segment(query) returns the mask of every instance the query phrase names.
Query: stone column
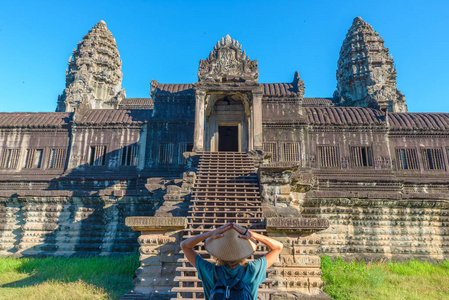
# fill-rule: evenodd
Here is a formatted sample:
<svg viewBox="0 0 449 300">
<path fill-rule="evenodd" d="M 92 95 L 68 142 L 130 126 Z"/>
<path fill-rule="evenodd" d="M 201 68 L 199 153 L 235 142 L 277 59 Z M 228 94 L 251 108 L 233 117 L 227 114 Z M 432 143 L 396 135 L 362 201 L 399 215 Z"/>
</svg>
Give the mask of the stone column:
<svg viewBox="0 0 449 300">
<path fill-rule="evenodd" d="M 204 151 L 204 143 L 205 121 L 205 99 L 206 95 L 205 91 L 200 90 L 196 90 L 195 96 L 196 100 L 195 113 L 195 117 L 194 140 L 194 144 L 193 151 L 195 152 L 200 151 Z"/>
<path fill-rule="evenodd" d="M 177 295 L 170 292 L 174 285 L 174 279 L 178 265 L 178 260 L 184 257 L 180 250 L 180 243 L 182 239 L 183 231 L 186 227 L 187 223 L 187 218 L 183 217 L 128 217 L 125 221 L 126 225 L 134 230 L 142 232 L 138 240 L 140 245 L 139 249 L 140 257 L 140 266 L 136 272 L 136 277 L 133 282 L 134 287 L 132 291 L 123 297 L 123 299 L 158 299 L 162 300 L 169 299 Z"/>
<path fill-rule="evenodd" d="M 263 148 L 263 144 L 262 113 L 262 100 L 263 94 L 262 92 L 258 92 L 254 93 L 253 91 L 253 111 L 252 109 L 253 116 L 252 120 L 253 122 L 253 126 L 252 124 L 253 130 L 253 149 L 251 150 L 262 150 Z"/>
</svg>

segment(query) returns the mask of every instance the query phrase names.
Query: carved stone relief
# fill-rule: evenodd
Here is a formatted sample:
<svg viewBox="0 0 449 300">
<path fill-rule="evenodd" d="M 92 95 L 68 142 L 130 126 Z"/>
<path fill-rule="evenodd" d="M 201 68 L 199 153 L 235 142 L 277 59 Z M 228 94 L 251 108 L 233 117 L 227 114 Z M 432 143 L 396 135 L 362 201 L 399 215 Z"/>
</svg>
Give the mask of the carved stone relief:
<svg viewBox="0 0 449 300">
<path fill-rule="evenodd" d="M 247 82 L 256 83 L 258 79 L 258 60 L 251 61 L 243 49 L 242 52 L 242 46 L 228 35 L 220 40 L 214 48 L 214 49 L 206 60 L 200 60 L 198 75 L 199 82 Z"/>
</svg>

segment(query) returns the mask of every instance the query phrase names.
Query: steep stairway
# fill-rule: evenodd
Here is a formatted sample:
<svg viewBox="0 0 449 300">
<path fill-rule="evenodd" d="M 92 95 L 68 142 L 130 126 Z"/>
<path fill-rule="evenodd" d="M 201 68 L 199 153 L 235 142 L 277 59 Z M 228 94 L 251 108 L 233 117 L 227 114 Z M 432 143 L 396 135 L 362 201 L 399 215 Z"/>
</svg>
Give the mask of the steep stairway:
<svg viewBox="0 0 449 300">
<path fill-rule="evenodd" d="M 189 211 L 188 226 L 185 232 L 184 238 L 188 238 L 216 228 L 227 222 L 235 222 L 254 231 L 261 233 L 265 233 L 265 227 L 263 223 L 260 193 L 257 175 L 253 159 L 248 157 L 246 153 L 234 152 L 202 152 L 200 156 L 196 180 L 193 190 L 193 196 L 191 210 Z M 177 297 L 171 300 L 190 299 L 204 299 L 203 289 L 201 283 L 197 277 L 197 272 L 184 257 L 181 261 L 182 266 L 177 268 L 181 275 L 174 278 L 180 285 L 171 290 L 177 293 Z M 270 290 L 270 280 L 268 279 L 259 289 L 259 299 L 264 300 L 270 299 L 270 294 L 274 291 Z M 204 259 L 214 262 L 204 248 L 204 244 L 200 243 L 195 249 Z M 259 244 L 256 252 L 248 260 L 257 259 L 266 253 L 265 246 Z"/>
</svg>

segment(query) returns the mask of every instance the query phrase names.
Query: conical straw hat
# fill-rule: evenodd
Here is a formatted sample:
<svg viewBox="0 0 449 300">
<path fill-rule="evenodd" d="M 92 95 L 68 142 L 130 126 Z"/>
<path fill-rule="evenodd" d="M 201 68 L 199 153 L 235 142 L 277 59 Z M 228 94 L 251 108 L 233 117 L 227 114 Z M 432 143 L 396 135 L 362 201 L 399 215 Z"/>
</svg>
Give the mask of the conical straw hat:
<svg viewBox="0 0 449 300">
<path fill-rule="evenodd" d="M 205 241 L 205 249 L 213 256 L 219 259 L 226 261 L 234 261 L 243 259 L 248 257 L 253 254 L 257 247 L 255 243 L 250 240 L 239 238 L 240 233 L 233 228 L 231 228 L 225 232 L 223 237 L 215 239 L 209 238 Z"/>
</svg>

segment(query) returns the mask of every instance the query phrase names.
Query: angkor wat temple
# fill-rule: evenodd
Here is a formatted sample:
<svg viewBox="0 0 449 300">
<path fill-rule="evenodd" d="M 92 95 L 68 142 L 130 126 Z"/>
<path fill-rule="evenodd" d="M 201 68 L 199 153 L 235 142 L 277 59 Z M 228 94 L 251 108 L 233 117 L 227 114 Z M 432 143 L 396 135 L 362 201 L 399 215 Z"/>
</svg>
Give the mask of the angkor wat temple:
<svg viewBox="0 0 449 300">
<path fill-rule="evenodd" d="M 94 26 L 77 46 L 69 60 L 65 88 L 57 101 L 56 112 L 30 113 L 0 113 L 0 255 L 5 256 L 60 255 L 113 255 L 140 251 L 141 268 L 137 269 L 133 292 L 123 298 L 161 299 L 202 298 L 201 287 L 194 270 L 183 257 L 178 244 L 184 237 L 203 232 L 227 221 L 235 221 L 276 238 L 285 244 L 283 253 L 270 272 L 269 280 L 261 287 L 260 299 L 300 299 L 305 295 L 323 298 L 319 255 L 375 259 L 449 259 L 449 113 L 408 113 L 404 95 L 396 88 L 396 68 L 383 39 L 359 16 L 351 25 L 341 48 L 337 72 L 337 90 L 330 98 L 304 98 L 304 83 L 296 71 L 290 83 L 258 83 L 258 61 L 249 59 L 239 42 L 227 35 L 217 43 L 206 59 L 199 62 L 198 82 L 188 84 L 173 84 L 151 81 L 151 98 L 127 98 L 122 85 L 121 60 L 115 40 L 103 21 Z M 262 255 L 264 249 L 260 248 L 254 256 Z"/>
</svg>

